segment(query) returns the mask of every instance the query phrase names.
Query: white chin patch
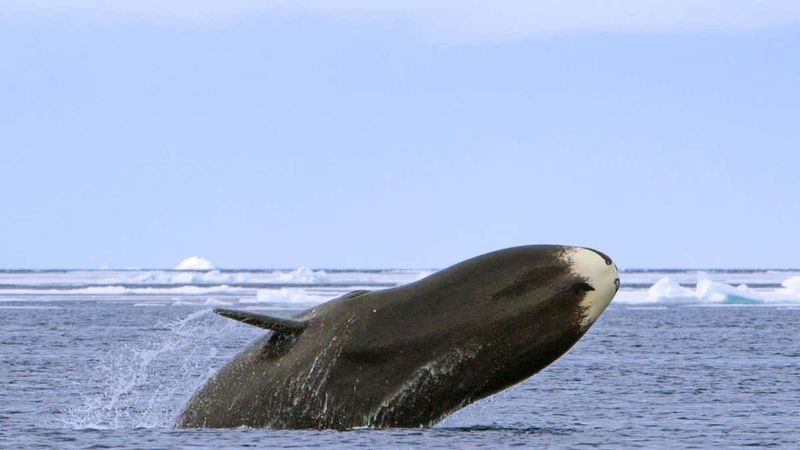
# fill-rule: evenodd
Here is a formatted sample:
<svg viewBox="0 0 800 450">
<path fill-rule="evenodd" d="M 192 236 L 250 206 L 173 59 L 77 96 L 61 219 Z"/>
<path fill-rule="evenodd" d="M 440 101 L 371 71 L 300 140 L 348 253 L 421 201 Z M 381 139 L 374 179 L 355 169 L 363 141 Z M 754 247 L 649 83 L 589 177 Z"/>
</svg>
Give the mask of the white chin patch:
<svg viewBox="0 0 800 450">
<path fill-rule="evenodd" d="M 584 279 L 594 290 L 586 292 L 585 296 L 580 305 L 585 313 L 581 323 L 585 330 L 592 325 L 612 300 L 617 290 L 615 282 L 618 277 L 618 271 L 615 264 L 607 262 L 606 258 L 594 251 L 585 248 L 576 247 L 565 250 L 564 257 L 565 261 L 570 265 L 574 274 Z"/>
</svg>

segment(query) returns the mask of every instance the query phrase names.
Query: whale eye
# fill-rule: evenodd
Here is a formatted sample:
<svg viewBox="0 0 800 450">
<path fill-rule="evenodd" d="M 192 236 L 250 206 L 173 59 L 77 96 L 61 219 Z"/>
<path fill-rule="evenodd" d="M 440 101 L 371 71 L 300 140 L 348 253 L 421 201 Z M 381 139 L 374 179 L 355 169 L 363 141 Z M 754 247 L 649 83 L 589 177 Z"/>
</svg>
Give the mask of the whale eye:
<svg viewBox="0 0 800 450">
<path fill-rule="evenodd" d="M 594 291 L 595 290 L 592 286 L 587 283 L 583 282 L 580 282 L 573 285 L 573 289 L 575 293 L 579 294 L 590 291 Z"/>
</svg>

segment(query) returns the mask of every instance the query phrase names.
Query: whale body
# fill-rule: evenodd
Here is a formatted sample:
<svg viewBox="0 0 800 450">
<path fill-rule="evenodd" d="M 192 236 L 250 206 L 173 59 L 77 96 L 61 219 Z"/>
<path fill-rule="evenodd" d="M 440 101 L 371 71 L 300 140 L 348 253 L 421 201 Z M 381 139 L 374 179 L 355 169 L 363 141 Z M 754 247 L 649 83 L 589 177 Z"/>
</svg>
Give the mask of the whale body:
<svg viewBox="0 0 800 450">
<path fill-rule="evenodd" d="M 430 427 L 452 412 L 532 376 L 567 352 L 599 317 L 619 288 L 618 270 L 609 257 L 589 248 L 546 245 L 532 245 L 499 250 L 467 260 L 412 283 L 379 291 L 355 291 L 312 308 L 289 320 L 245 311 L 218 309 L 217 314 L 270 330 L 227 364 L 194 395 L 176 421 L 176 426 L 183 428 L 248 426 L 290 429 L 350 429 L 358 427 Z"/>
</svg>

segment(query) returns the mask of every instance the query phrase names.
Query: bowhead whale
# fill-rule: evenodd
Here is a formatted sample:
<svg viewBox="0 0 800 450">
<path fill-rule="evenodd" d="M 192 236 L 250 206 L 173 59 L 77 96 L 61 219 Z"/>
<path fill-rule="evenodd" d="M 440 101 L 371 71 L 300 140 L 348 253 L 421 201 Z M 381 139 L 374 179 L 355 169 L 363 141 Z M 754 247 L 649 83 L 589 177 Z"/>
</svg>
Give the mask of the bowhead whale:
<svg viewBox="0 0 800 450">
<path fill-rule="evenodd" d="M 355 291 L 312 308 L 289 320 L 243 311 L 216 309 L 217 314 L 273 331 L 258 340 L 228 363 L 195 394 L 176 421 L 176 427 L 267 427 L 274 428 L 349 429 L 357 427 L 429 427 L 456 410 L 528 378 L 566 353 L 584 334 L 611 301 L 619 287 L 618 269 L 606 255 L 587 248 L 544 245 L 533 245 L 505 249 L 472 258 L 407 285 L 376 291 Z"/>
</svg>

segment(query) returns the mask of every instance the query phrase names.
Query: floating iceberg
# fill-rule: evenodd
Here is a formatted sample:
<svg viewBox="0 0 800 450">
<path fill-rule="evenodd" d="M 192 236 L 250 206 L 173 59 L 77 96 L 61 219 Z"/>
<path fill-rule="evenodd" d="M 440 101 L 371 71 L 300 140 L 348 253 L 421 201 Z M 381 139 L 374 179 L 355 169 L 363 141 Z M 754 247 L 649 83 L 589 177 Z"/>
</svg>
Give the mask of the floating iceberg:
<svg viewBox="0 0 800 450">
<path fill-rule="evenodd" d="M 634 297 L 622 295 L 623 303 L 691 304 L 760 304 L 774 300 L 781 300 L 777 295 L 777 291 L 767 292 L 754 290 L 743 284 L 736 286 L 712 280 L 703 272 L 698 272 L 695 288 L 684 287 L 668 276 L 661 278 L 648 289 L 644 297 Z M 800 285 L 795 292 L 793 281 L 785 289 L 788 293 L 783 296 L 782 300 L 796 299 L 800 293 Z M 800 277 L 796 277 L 799 285 Z"/>
<path fill-rule="evenodd" d="M 795 300 L 800 301 L 800 276 L 794 276 L 785 280 L 781 283 L 782 287 L 775 290 L 771 296 L 776 300 Z"/>
<path fill-rule="evenodd" d="M 673 280 L 671 277 L 668 276 L 660 279 L 648 289 L 645 299 L 648 302 L 657 303 L 655 302 L 676 304 L 691 303 L 696 302 L 695 290 L 682 286 Z"/>
<path fill-rule="evenodd" d="M 191 256 L 181 261 L 175 268 L 175 270 L 211 270 L 215 268 L 213 264 L 209 261 L 203 258 L 196 256 Z"/>
</svg>

